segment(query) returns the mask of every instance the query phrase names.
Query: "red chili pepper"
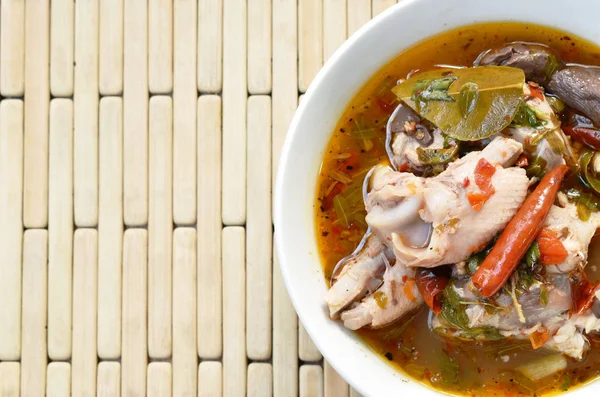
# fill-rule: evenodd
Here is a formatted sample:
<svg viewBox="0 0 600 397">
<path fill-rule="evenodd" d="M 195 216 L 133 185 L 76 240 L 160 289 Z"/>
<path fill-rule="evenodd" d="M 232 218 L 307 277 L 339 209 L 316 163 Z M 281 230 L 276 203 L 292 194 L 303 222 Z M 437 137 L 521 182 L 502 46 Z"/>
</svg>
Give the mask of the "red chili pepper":
<svg viewBox="0 0 600 397">
<path fill-rule="evenodd" d="M 532 97 L 537 98 L 543 101 L 544 97 L 543 93 L 540 87 L 532 86 L 534 85 L 529 84 L 530 92 Z"/>
<path fill-rule="evenodd" d="M 519 158 L 517 160 L 515 164 L 519 167 L 526 167 L 529 165 L 527 156 L 525 154 L 521 154 Z"/>
<path fill-rule="evenodd" d="M 409 170 L 410 166 L 410 165 L 408 162 L 406 163 L 401 164 L 399 168 L 398 169 L 399 172 L 405 172 Z"/>
<path fill-rule="evenodd" d="M 562 128 L 565 133 L 570 136 L 576 141 L 580 142 L 595 150 L 600 150 L 600 130 L 592 127 L 574 126 L 563 126 Z"/>
<path fill-rule="evenodd" d="M 442 274 L 439 268 L 431 269 L 420 268 L 416 270 L 415 281 L 418 288 L 426 303 L 432 310 L 435 314 L 439 314 L 441 311 L 441 292 L 444 290 L 448 283 L 448 278 L 446 275 Z"/>
<path fill-rule="evenodd" d="M 566 165 L 560 165 L 549 171 L 536 188 L 527 198 L 521 207 L 505 228 L 497 241 L 472 278 L 473 283 L 479 290 L 482 296 L 489 297 L 496 293 L 506 282 L 538 234 L 549 211 L 554 202 L 562 181 L 568 169 Z"/>
<path fill-rule="evenodd" d="M 355 169 L 357 169 L 360 162 L 360 160 L 357 152 L 351 152 L 349 157 L 340 162 L 338 169 L 342 171 L 347 171 L 347 167 L 349 166 Z"/>
<path fill-rule="evenodd" d="M 595 285 L 590 282 L 587 276 L 584 272 L 578 272 L 570 276 L 572 303 L 572 313 L 580 314 L 588 310 L 592 307 L 595 298 L 595 294 L 600 288 L 600 281 Z"/>
</svg>

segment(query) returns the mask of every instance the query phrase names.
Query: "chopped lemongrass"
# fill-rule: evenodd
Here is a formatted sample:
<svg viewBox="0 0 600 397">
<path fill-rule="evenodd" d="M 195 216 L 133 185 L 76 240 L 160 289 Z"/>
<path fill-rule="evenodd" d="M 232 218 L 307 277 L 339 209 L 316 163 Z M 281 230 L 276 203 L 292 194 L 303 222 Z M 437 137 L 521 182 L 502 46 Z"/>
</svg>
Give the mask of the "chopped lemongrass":
<svg viewBox="0 0 600 397">
<path fill-rule="evenodd" d="M 345 173 L 339 170 L 335 169 L 334 170 L 330 170 L 328 174 L 331 178 L 344 184 L 349 184 L 352 182 L 352 178 Z"/>
<path fill-rule="evenodd" d="M 362 147 L 360 148 L 366 152 L 370 151 L 374 146 L 374 145 L 371 139 L 366 139 L 362 140 L 359 140 L 359 146 Z"/>
<path fill-rule="evenodd" d="M 338 160 L 342 160 L 347 159 L 351 157 L 351 153 L 345 152 L 344 153 L 340 153 L 336 155 L 335 155 L 331 158 Z"/>
<path fill-rule="evenodd" d="M 339 182 L 335 180 L 328 186 L 328 187 L 325 192 L 324 196 L 326 197 L 332 192 L 334 188 Z"/>
<path fill-rule="evenodd" d="M 529 379 L 536 382 L 551 375 L 552 375 L 567 368 L 567 359 L 561 354 L 557 354 L 553 355 L 548 355 L 518 367 L 515 369 Z"/>
<path fill-rule="evenodd" d="M 337 215 L 339 221 L 342 226 L 347 227 L 349 226 L 350 222 L 349 214 L 345 211 L 348 207 L 347 203 L 345 199 L 339 195 L 334 197 L 333 202 L 334 209 Z"/>
<path fill-rule="evenodd" d="M 518 301 L 516 294 L 516 282 L 514 278 L 514 276 L 511 280 L 511 291 L 510 295 L 512 299 L 514 305 L 516 309 L 518 314 L 519 320 L 522 323 L 526 323 L 526 319 L 523 313 L 521 304 Z"/>
</svg>

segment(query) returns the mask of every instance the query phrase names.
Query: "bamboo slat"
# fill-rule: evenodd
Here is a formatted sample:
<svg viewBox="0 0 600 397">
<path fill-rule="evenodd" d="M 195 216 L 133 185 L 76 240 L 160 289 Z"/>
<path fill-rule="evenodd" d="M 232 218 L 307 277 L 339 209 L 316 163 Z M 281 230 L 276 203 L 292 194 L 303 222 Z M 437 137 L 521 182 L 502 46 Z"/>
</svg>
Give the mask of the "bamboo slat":
<svg viewBox="0 0 600 397">
<path fill-rule="evenodd" d="M 196 125 L 197 80 L 196 75 L 196 44 L 197 6 L 196 1 L 182 0 L 174 0 L 174 45 L 173 110 L 173 220 L 176 225 L 194 225 L 196 221 L 196 203 L 197 185 L 196 166 L 197 162 Z"/>
<path fill-rule="evenodd" d="M 314 362 L 322 360 L 322 356 L 310 338 L 308 334 L 304 328 L 302 324 L 299 324 L 299 356 L 300 360 L 308 362 Z"/>
<path fill-rule="evenodd" d="M 123 248 L 123 288 L 122 331 L 121 386 L 121 396 L 126 397 L 146 396 L 147 345 L 147 231 L 143 229 L 129 229 L 124 233 Z"/>
<path fill-rule="evenodd" d="M 198 221 L 197 225 L 198 241 L 198 274 L 198 317 L 198 325 L 197 334 L 199 356 L 203 359 L 219 359 L 222 354 L 222 333 L 221 240 L 221 178 L 220 174 L 221 160 L 221 100 L 219 96 L 205 95 L 198 99 L 198 208 Z"/>
<path fill-rule="evenodd" d="M 298 81 L 298 87 L 300 92 L 306 92 L 310 83 L 321 67 L 323 62 L 323 5 L 322 0 L 299 0 L 298 17 L 299 30 L 298 41 L 299 60 Z"/>
<path fill-rule="evenodd" d="M 396 4 L 396 0 L 373 0 L 372 9 L 373 7 L 373 14 L 372 12 L 373 17 L 377 16 L 388 8 Z"/>
<path fill-rule="evenodd" d="M 53 0 L 51 3 L 50 39 L 50 88 L 51 94 L 55 97 L 67 97 L 73 95 L 74 79 L 74 57 L 75 51 L 74 47 L 75 41 L 74 37 L 75 21 L 75 2 L 72 0 Z"/>
<path fill-rule="evenodd" d="M 222 266 L 224 279 L 228 281 L 223 284 L 223 390 L 226 396 L 246 396 L 246 367 L 245 324 L 245 232 L 243 227 L 225 227 L 222 234 L 223 248 Z"/>
<path fill-rule="evenodd" d="M 370 20 L 371 12 L 371 0 L 353 0 L 352 5 L 347 7 L 347 24 L 348 36 L 351 36 L 355 32 L 363 25 Z"/>
<path fill-rule="evenodd" d="M 148 40 L 149 44 L 148 50 L 149 64 L 148 62 L 149 91 L 154 94 L 166 94 L 171 92 L 173 88 L 173 0 L 149 0 Z"/>
<path fill-rule="evenodd" d="M 271 90 L 271 51 L 272 47 L 271 32 L 271 23 L 272 19 L 271 10 L 271 0 L 248 0 L 248 90 L 251 95 L 260 94 L 269 94 Z"/>
<path fill-rule="evenodd" d="M 97 373 L 98 373 L 97 384 L 97 397 L 120 397 L 120 369 L 121 367 L 119 362 L 109 361 L 103 361 L 98 364 Z"/>
<path fill-rule="evenodd" d="M 72 283 L 73 222 L 73 102 L 69 99 L 52 99 L 50 106 L 49 171 L 49 218 L 48 237 L 49 241 L 48 254 L 48 355 L 51 360 L 70 360 L 72 351 Z"/>
<path fill-rule="evenodd" d="M 47 339 L 46 329 L 47 319 L 47 249 L 48 241 L 47 230 L 32 229 L 25 231 L 23 238 L 23 262 L 22 266 L 23 276 L 22 320 L 21 381 L 20 388 L 22 397 L 36 397 L 44 395 L 46 389 Z"/>
<path fill-rule="evenodd" d="M 0 362 L 0 379 L 2 379 L 2 383 L 0 383 L 0 397 L 20 397 L 20 363 L 16 362 Z"/>
<path fill-rule="evenodd" d="M 97 278 L 98 238 L 96 229 L 79 229 L 75 230 L 73 248 L 73 346 L 72 369 L 72 391 L 75 396 L 92 396 L 96 393 L 97 367 L 97 355 L 96 351 L 97 337 L 96 321 L 97 317 Z"/>
<path fill-rule="evenodd" d="M 25 49 L 24 120 L 24 186 L 23 209 L 23 223 L 26 228 L 43 228 L 47 226 L 48 208 L 48 145 L 49 89 L 49 0 L 25 1 Z"/>
<path fill-rule="evenodd" d="M 346 0 L 323 0 L 323 55 L 324 61 L 327 61 L 331 56 L 339 47 L 343 43 L 347 36 L 347 19 L 339 16 L 346 16 Z"/>
<path fill-rule="evenodd" d="M 24 91 L 25 53 L 25 2 L 21 0 L 3 0 L 0 5 L 0 94 L 5 97 L 13 97 L 22 96 Z"/>
<path fill-rule="evenodd" d="M 222 87 L 223 33 L 223 0 L 198 0 L 198 36 L 197 41 L 198 63 L 197 61 L 198 91 L 204 93 L 219 93 Z"/>
<path fill-rule="evenodd" d="M 272 111 L 273 117 L 272 134 L 272 187 L 274 184 L 281 148 L 290 122 L 297 105 L 298 98 L 297 65 L 297 1 L 273 0 L 273 72 Z M 276 255 L 273 266 L 273 303 L 273 391 L 275 396 L 298 396 L 298 334 L 297 317 L 284 286 Z"/>
<path fill-rule="evenodd" d="M 172 212 L 172 99 L 167 96 L 154 96 L 150 99 L 149 112 L 149 189 L 148 260 L 148 348 L 149 356 L 154 359 L 165 359 L 171 356 L 172 348 L 172 232 L 173 225 Z"/>
<path fill-rule="evenodd" d="M 99 114 L 100 119 L 99 130 L 99 211 L 98 244 L 99 249 L 98 264 L 98 329 L 97 333 L 98 356 L 102 359 L 118 359 L 121 354 L 121 285 L 122 263 L 123 227 L 123 208 L 122 204 L 123 180 L 123 103 L 121 98 L 115 97 L 106 97 L 101 99 Z"/>
<path fill-rule="evenodd" d="M 46 388 L 46 397 L 62 397 L 71 395 L 71 364 L 67 362 L 53 362 L 48 364 L 46 377 L 47 381 Z"/>
<path fill-rule="evenodd" d="M 323 397 L 323 368 L 319 365 L 302 365 L 300 368 L 299 383 L 300 397 Z"/>
<path fill-rule="evenodd" d="M 173 396 L 191 397 L 197 395 L 197 366 L 198 356 L 195 348 L 196 342 L 196 322 L 197 306 L 196 295 L 197 280 L 196 243 L 197 236 L 195 228 L 176 228 L 173 234 L 173 354 L 172 358 L 173 372 Z"/>
<path fill-rule="evenodd" d="M 0 312 L 0 360 L 18 360 L 21 355 L 21 268 L 23 231 L 22 214 L 23 178 L 23 102 L 19 100 L 5 100 L 0 103 L 0 250 L 3 254 L 2 266 L 0 264 L 0 301 L 2 305 Z"/>
<path fill-rule="evenodd" d="M 171 387 L 172 383 L 172 372 L 171 363 L 167 362 L 153 362 L 148 365 L 147 383 L 147 397 L 170 397 L 172 389 Z"/>
<path fill-rule="evenodd" d="M 269 397 L 273 395 L 273 384 L 272 365 L 268 363 L 252 363 L 248 365 L 248 386 L 247 397 Z"/>
<path fill-rule="evenodd" d="M 276 253 L 274 253 L 273 288 L 273 360 L 274 396 L 296 396 L 298 392 L 298 320 L 284 285 Z"/>
<path fill-rule="evenodd" d="M 148 61 L 148 17 L 147 0 L 131 0 L 125 1 L 124 12 L 124 72 L 123 95 L 124 117 L 124 204 L 124 221 L 127 226 L 143 226 L 147 224 L 148 214 Z"/>
<path fill-rule="evenodd" d="M 222 374 L 222 366 L 221 362 L 215 361 L 205 361 L 200 363 L 198 370 L 198 397 L 219 397 L 223 395 Z"/>
<path fill-rule="evenodd" d="M 99 15 L 98 0 L 76 1 L 75 63 L 74 110 L 74 215 L 75 225 L 79 227 L 96 227 L 98 222 L 98 109 L 99 103 L 98 80 L 98 69 Z"/>
<path fill-rule="evenodd" d="M 245 59 L 247 54 L 246 9 L 246 0 L 224 0 L 223 68 L 223 148 L 227 148 L 222 153 L 222 176 L 223 190 L 228 193 L 222 197 L 222 220 L 224 225 L 244 225 L 246 218 L 246 147 L 246 110 L 247 88 L 247 71 Z"/>
<path fill-rule="evenodd" d="M 324 397 L 341 397 L 349 395 L 349 387 L 347 383 L 342 379 L 328 362 L 324 360 Z"/>
<path fill-rule="evenodd" d="M 100 15 L 99 51 L 101 55 L 99 61 L 99 91 L 101 95 L 120 95 L 123 91 L 123 39 L 124 35 L 123 18 L 123 0 L 101 0 L 99 9 Z"/>
<path fill-rule="evenodd" d="M 281 149 L 290 123 L 298 103 L 298 84 L 297 79 L 291 76 L 297 76 L 298 71 L 297 32 L 297 0 L 273 0 L 273 80 L 272 101 L 273 107 L 272 112 L 273 116 L 272 125 L 272 161 L 273 187 L 275 180 Z"/>
<path fill-rule="evenodd" d="M 266 360 L 271 357 L 272 303 L 272 254 L 271 197 L 271 102 L 269 96 L 251 96 L 248 101 L 248 152 L 252 154 L 247 163 L 247 179 L 248 183 L 247 200 L 248 215 L 246 224 L 247 236 L 246 268 L 247 274 L 247 282 L 246 333 L 248 358 L 255 360 Z"/>
</svg>

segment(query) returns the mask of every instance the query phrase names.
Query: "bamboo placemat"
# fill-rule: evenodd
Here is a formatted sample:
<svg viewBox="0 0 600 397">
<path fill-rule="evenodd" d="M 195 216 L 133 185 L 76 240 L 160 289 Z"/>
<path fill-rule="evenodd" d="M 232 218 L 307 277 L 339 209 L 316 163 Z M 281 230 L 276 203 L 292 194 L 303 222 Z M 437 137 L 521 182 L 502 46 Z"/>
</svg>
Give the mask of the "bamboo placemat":
<svg viewBox="0 0 600 397">
<path fill-rule="evenodd" d="M 317 396 L 336 397 L 357 396 L 323 359 L 298 321 L 283 284 L 272 242 L 272 185 L 283 140 L 299 99 L 320 67 L 352 32 L 396 0 L 29 0 L 2 0 L 0 10 L 0 305 L 0 397 L 77 396 Z"/>
</svg>

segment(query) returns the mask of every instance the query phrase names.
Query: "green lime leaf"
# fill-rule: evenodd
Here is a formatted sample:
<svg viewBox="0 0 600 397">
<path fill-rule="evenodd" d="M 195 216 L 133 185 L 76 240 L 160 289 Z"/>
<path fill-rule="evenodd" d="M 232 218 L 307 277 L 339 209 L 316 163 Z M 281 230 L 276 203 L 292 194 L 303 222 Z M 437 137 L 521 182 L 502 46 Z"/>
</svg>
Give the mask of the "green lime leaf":
<svg viewBox="0 0 600 397">
<path fill-rule="evenodd" d="M 521 69 L 502 66 L 483 66 L 479 67 L 459 69 L 444 68 L 422 73 L 403 82 L 392 89 L 396 96 L 423 117 L 433 123 L 449 136 L 462 141 L 473 141 L 483 139 L 498 133 L 510 124 L 523 100 L 523 85 L 526 77 Z"/>
<path fill-rule="evenodd" d="M 450 148 L 445 148 L 429 149 L 425 148 L 417 147 L 416 151 L 420 162 L 426 165 L 436 165 L 445 164 L 455 159 L 458 152 L 458 145 Z"/>
</svg>

